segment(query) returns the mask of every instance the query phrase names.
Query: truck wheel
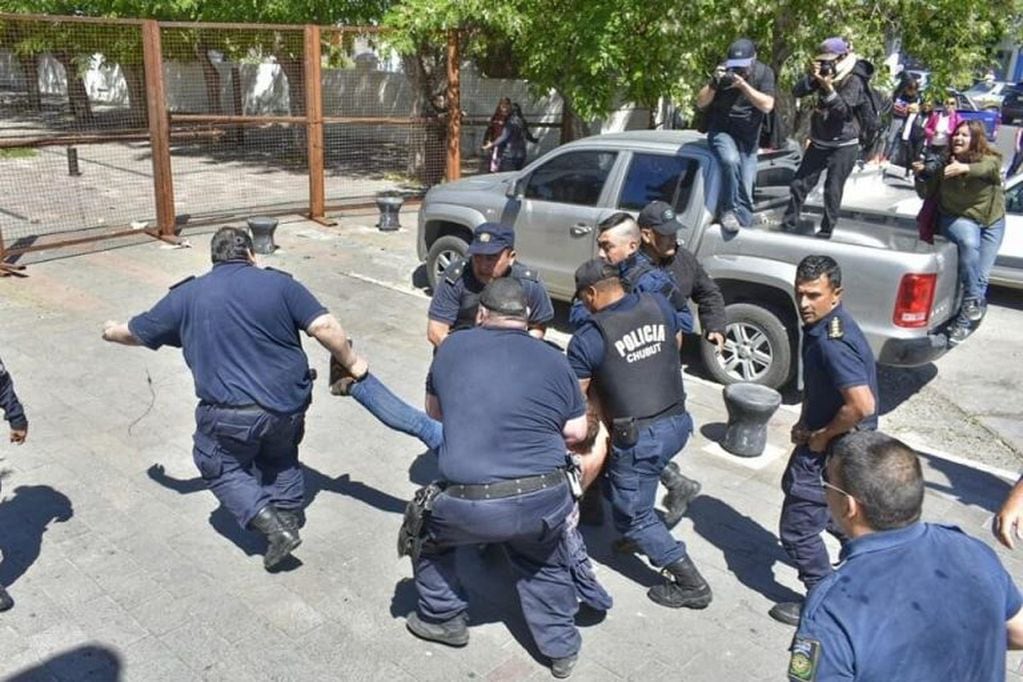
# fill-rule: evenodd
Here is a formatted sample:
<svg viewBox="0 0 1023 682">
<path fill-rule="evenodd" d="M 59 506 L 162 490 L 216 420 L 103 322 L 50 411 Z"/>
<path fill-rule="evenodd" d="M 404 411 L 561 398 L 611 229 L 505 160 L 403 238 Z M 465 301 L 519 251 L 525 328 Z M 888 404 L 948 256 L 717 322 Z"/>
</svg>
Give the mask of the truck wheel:
<svg viewBox="0 0 1023 682">
<path fill-rule="evenodd" d="M 428 282 L 431 289 L 435 290 L 438 282 L 446 269 L 453 262 L 465 256 L 468 248 L 468 244 L 465 239 L 454 235 L 445 235 L 438 238 L 431 246 L 427 255 L 426 263 Z"/>
<path fill-rule="evenodd" d="M 741 382 L 749 382 L 779 389 L 790 380 L 793 366 L 793 342 L 778 313 L 771 309 L 747 303 L 736 303 L 726 306 L 726 338 L 725 347 L 720 356 L 715 353 L 715 345 L 704 340 L 701 345 L 701 354 L 706 368 L 714 380 L 726 385 Z"/>
</svg>

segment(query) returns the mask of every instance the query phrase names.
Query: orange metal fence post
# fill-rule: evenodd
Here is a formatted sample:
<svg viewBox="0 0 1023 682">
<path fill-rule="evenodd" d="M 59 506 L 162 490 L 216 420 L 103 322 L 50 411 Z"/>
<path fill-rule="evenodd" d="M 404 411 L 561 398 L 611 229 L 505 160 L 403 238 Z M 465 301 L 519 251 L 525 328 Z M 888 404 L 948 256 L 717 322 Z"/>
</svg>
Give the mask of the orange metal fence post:
<svg viewBox="0 0 1023 682">
<path fill-rule="evenodd" d="M 173 238 L 175 229 L 175 208 L 170 153 L 170 134 L 163 69 L 160 27 L 155 20 L 145 20 L 142 26 L 144 70 L 147 95 L 147 114 L 153 166 L 154 194 L 159 237 L 167 239 Z"/>
<path fill-rule="evenodd" d="M 306 25 L 304 33 L 304 70 L 306 107 L 307 155 L 309 178 L 309 218 L 322 222 L 325 209 L 323 107 L 321 73 L 321 58 L 320 27 L 312 25 Z"/>
<path fill-rule="evenodd" d="M 460 56 L 459 33 L 456 29 L 448 32 L 447 55 L 447 92 L 446 96 L 447 118 L 447 149 L 445 178 L 448 182 L 461 178 L 461 114 L 460 91 Z"/>
</svg>

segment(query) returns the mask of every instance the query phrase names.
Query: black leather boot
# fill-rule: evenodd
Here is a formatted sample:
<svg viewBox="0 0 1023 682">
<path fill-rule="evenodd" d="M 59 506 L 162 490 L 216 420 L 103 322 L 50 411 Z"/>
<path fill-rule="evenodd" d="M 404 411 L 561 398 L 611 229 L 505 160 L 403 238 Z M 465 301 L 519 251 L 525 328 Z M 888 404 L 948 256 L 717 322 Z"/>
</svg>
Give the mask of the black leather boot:
<svg viewBox="0 0 1023 682">
<path fill-rule="evenodd" d="M 294 509 L 278 509 L 277 511 L 285 528 L 292 531 L 296 532 L 305 525 L 305 517 L 304 510 L 300 508 Z"/>
<path fill-rule="evenodd" d="M 469 634 L 467 627 L 465 613 L 461 614 L 441 623 L 434 623 L 425 621 L 420 618 L 417 612 L 412 612 L 407 618 L 406 623 L 407 629 L 413 634 L 423 639 L 436 642 L 455 647 L 465 646 L 468 642 Z"/>
<path fill-rule="evenodd" d="M 687 556 L 661 569 L 666 581 L 662 584 L 652 587 L 648 592 L 648 597 L 657 604 L 671 608 L 685 608 L 700 609 L 705 608 L 712 602 L 712 593 L 710 587 L 691 560 Z"/>
<path fill-rule="evenodd" d="M 270 504 L 263 507 L 251 521 L 250 526 L 266 536 L 269 544 L 264 559 L 264 568 L 270 570 L 277 565 L 302 543 L 297 528 L 292 529 L 287 527 L 282 518 L 274 506 Z"/>
<path fill-rule="evenodd" d="M 664 518 L 664 522 L 669 529 L 677 525 L 687 510 L 689 504 L 699 493 L 701 489 L 700 483 L 681 474 L 678 464 L 670 461 L 660 475 L 660 481 L 669 490 L 662 501 L 666 510 Z"/>
<path fill-rule="evenodd" d="M 0 586 L 0 613 L 10 609 L 14 606 L 14 602 L 2 584 Z"/>
</svg>

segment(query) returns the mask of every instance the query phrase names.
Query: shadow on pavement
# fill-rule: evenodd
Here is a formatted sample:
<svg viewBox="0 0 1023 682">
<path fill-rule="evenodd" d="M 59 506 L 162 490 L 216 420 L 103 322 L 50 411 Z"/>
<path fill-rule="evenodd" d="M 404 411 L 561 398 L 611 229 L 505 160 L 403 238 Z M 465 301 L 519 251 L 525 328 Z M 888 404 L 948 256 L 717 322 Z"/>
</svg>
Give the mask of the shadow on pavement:
<svg viewBox="0 0 1023 682">
<path fill-rule="evenodd" d="M 326 491 L 351 497 L 382 511 L 398 514 L 404 514 L 406 500 L 391 495 L 359 481 L 353 481 L 348 473 L 332 478 L 309 466 L 303 465 L 305 480 L 305 499 L 304 508 L 312 504 L 319 492 Z M 232 515 L 221 505 L 210 514 L 209 521 L 214 530 L 233 543 L 249 556 L 262 555 L 266 548 L 266 541 L 260 534 L 242 529 Z M 167 475 L 162 464 L 154 464 L 146 471 L 149 478 L 164 487 L 184 495 L 206 490 L 207 486 L 201 477 L 180 479 Z"/>
<path fill-rule="evenodd" d="M 995 475 L 963 465 L 923 452 L 918 452 L 929 467 L 945 475 L 949 481 L 948 485 L 926 480 L 925 471 L 925 484 L 927 488 L 953 498 L 964 505 L 977 507 L 995 514 L 1000 508 L 1013 484 Z"/>
<path fill-rule="evenodd" d="M 55 655 L 33 667 L 25 669 L 6 678 L 6 682 L 34 682 L 53 679 L 64 680 L 88 680 L 92 682 L 115 682 L 121 679 L 122 662 L 120 657 L 113 649 L 99 645 L 84 645 Z"/>
<path fill-rule="evenodd" d="M 888 414 L 920 391 L 938 375 L 938 369 L 932 362 L 926 365 L 915 367 L 897 367 L 877 365 L 877 372 L 879 399 L 880 404 L 878 410 L 880 415 Z"/>
<path fill-rule="evenodd" d="M 51 522 L 65 522 L 74 515 L 72 505 L 68 497 L 49 486 L 43 485 L 27 485 L 15 488 L 12 495 L 0 505 L 0 552 L 3 558 L 0 564 L 0 584 L 8 587 L 18 580 L 38 558 L 40 554 L 43 536 Z"/>
<path fill-rule="evenodd" d="M 801 600 L 802 596 L 791 589 L 777 582 L 774 576 L 773 567 L 776 562 L 788 563 L 788 560 L 775 535 L 750 517 L 741 514 L 720 499 L 702 495 L 691 501 L 687 515 L 693 521 L 695 532 L 723 552 L 728 568 L 743 585 L 776 602 Z"/>
</svg>

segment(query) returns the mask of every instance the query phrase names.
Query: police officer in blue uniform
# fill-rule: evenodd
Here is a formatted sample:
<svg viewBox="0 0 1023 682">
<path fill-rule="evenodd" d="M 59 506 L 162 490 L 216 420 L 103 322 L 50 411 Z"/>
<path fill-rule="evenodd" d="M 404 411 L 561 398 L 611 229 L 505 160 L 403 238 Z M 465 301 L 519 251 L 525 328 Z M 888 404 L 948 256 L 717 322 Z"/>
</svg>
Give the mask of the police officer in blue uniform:
<svg viewBox="0 0 1023 682">
<path fill-rule="evenodd" d="M 537 273 L 516 261 L 514 246 L 514 233 L 511 227 L 495 223 L 484 223 L 475 228 L 473 240 L 468 249 L 468 258 L 456 261 L 447 268 L 438 284 L 428 311 L 427 339 L 436 347 L 453 331 L 470 328 L 476 325 L 476 312 L 481 291 L 490 282 L 502 277 L 509 277 L 520 281 L 526 293 L 529 309 L 529 333 L 538 338 L 543 338 L 547 323 L 555 316 L 551 300 Z"/>
<path fill-rule="evenodd" d="M 309 404 L 314 376 L 301 345 L 300 330 L 317 339 L 345 367 L 361 373 L 366 365 L 351 349 L 341 326 L 303 285 L 284 272 L 256 267 L 251 237 L 243 230 L 222 227 L 211 240 L 212 271 L 177 283 L 153 308 L 126 323 L 106 322 L 103 339 L 126 345 L 142 345 L 155 350 L 164 345 L 182 348 L 186 363 L 192 371 L 198 400 L 193 458 L 207 485 L 243 528 L 253 528 L 268 537 L 268 548 L 263 561 L 267 570 L 274 568 L 299 545 L 305 483 L 298 459 L 298 446 L 304 435 L 304 415 Z"/>
<path fill-rule="evenodd" d="M 901 682 L 932 682 L 938 680 L 1005 680 L 1006 648 L 1023 649 L 1023 597 L 990 547 L 954 527 L 920 522 L 925 487 L 917 454 L 902 442 L 876 431 L 849 433 L 835 442 L 826 469 L 825 494 L 832 518 L 848 538 L 840 556 L 841 566 L 832 574 L 822 579 L 809 595 L 792 645 L 788 677 L 795 682 L 847 680 L 897 680 Z"/>
<path fill-rule="evenodd" d="M 27 438 L 28 422 L 23 408 L 14 390 L 13 381 L 1 358 L 0 361 L 0 407 L 10 428 L 9 435 L 10 442 L 19 445 L 23 444 Z M 0 613 L 13 607 L 14 601 L 1 583 L 0 586 Z"/>
<path fill-rule="evenodd" d="M 792 442 L 796 445 L 782 479 L 782 488 L 785 495 L 780 521 L 780 539 L 808 592 L 833 571 L 821 534 L 826 528 L 841 539 L 841 534 L 830 522 L 821 481 L 826 450 L 833 439 L 853 430 L 877 429 L 877 380 L 874 356 L 860 328 L 841 304 L 842 276 L 840 266 L 829 256 L 811 255 L 803 259 L 797 267 L 795 282 L 796 299 L 803 325 L 802 361 L 804 386 L 801 417 L 791 430 Z M 798 624 L 801 602 L 785 602 L 773 606 L 769 614 L 778 621 L 792 625 Z"/>
<path fill-rule="evenodd" d="M 438 347 L 427 381 L 427 413 L 443 423 L 443 441 L 439 444 L 438 461 L 444 484 L 425 522 L 425 539 L 419 556 L 413 558 L 419 606 L 407 619 L 407 629 L 419 637 L 458 647 L 468 642 L 465 613 L 467 605 L 458 580 L 454 548 L 461 545 L 504 544 L 513 570 L 523 614 L 540 652 L 550 659 L 554 676 L 568 677 L 577 660 L 581 639 L 573 620 L 578 604 L 567 555 L 561 551 L 566 520 L 575 506 L 565 471 L 565 446 L 586 436 L 586 404 L 564 355 L 550 345 L 539 343 L 527 333 L 528 304 L 525 289 L 518 279 L 503 277 L 490 282 L 480 296 L 480 326 L 456 333 Z"/>
<path fill-rule="evenodd" d="M 575 273 L 577 294 L 593 315 L 573 336 L 568 346 L 568 359 L 585 393 L 594 379 L 606 414 L 612 422 L 612 451 L 606 481 L 616 528 L 658 567 L 664 570 L 665 582 L 650 589 L 647 594 L 655 603 L 674 608 L 704 608 L 711 602 L 712 591 L 686 553 L 685 545 L 675 539 L 653 510 L 660 475 L 674 456 L 684 447 L 694 426 L 686 408 L 679 356 L 674 340 L 677 332 L 675 312 L 663 297 L 651 294 L 626 293 L 617 268 L 597 258 L 583 264 Z"/>
</svg>

